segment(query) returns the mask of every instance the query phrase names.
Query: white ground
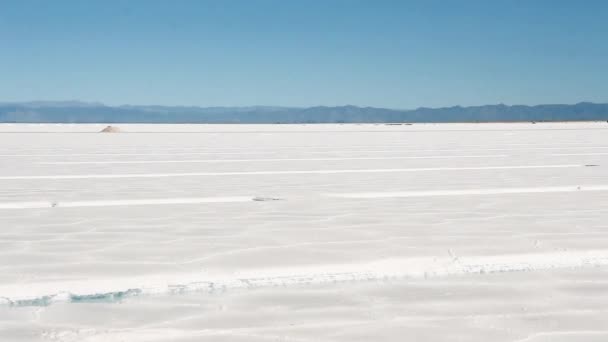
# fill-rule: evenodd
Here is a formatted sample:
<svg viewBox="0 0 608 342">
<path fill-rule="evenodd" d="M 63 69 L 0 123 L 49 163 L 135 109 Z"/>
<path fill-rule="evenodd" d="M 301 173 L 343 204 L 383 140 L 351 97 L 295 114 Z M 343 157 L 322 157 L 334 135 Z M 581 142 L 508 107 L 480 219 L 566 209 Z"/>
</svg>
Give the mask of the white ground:
<svg viewBox="0 0 608 342">
<path fill-rule="evenodd" d="M 608 122 L 586 123 L 400 125 L 119 125 L 125 133 L 99 134 L 104 125 L 0 125 L 0 341 L 406 341 L 608 341 Z"/>
</svg>

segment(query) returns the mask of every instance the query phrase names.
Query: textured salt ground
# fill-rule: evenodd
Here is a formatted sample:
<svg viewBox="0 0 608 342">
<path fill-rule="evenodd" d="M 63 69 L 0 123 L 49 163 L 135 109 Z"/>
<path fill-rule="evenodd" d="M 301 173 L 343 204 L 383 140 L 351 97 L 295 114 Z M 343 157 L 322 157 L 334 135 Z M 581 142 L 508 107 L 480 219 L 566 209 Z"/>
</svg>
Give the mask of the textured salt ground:
<svg viewBox="0 0 608 342">
<path fill-rule="evenodd" d="M 1 235 L 3 243 L 2 287 L 18 291 L 27 289 L 27 284 L 81 280 L 110 279 L 117 277 L 194 272 L 229 273 L 281 267 L 322 266 L 328 264 L 362 263 L 387 258 L 448 257 L 450 253 L 460 256 L 483 256 L 572 251 L 603 250 L 607 240 L 605 215 L 608 207 L 608 192 L 576 193 L 493 195 L 456 200 L 452 197 L 431 197 L 414 200 L 387 198 L 372 201 L 361 199 L 308 198 L 266 202 L 214 203 L 203 205 L 174 205 L 152 209 L 147 206 L 5 210 L 0 213 L 6 226 Z M 584 208 L 580 208 L 580 201 L 591 202 Z M 508 213 L 501 211 L 506 205 L 510 208 Z M 445 208 L 438 215 L 437 207 Z M 536 201 L 544 205 L 531 205 Z"/>
<path fill-rule="evenodd" d="M 235 288 L 224 292 L 193 291 L 180 295 L 149 295 L 123 299 L 122 303 L 57 303 L 40 307 L 0 307 L 0 340 L 110 341 L 219 340 L 400 340 L 410 335 L 416 340 L 592 341 L 605 340 L 604 301 L 605 268 L 596 263 L 576 264 L 591 251 L 606 254 L 608 191 L 472 195 L 461 190 L 605 186 L 608 144 L 605 123 L 552 124 L 453 125 L 379 126 L 375 125 L 265 126 L 150 126 L 128 125 L 124 131 L 189 131 L 193 134 L 153 133 L 97 134 L 102 125 L 35 126 L 38 131 L 79 131 L 91 133 L 0 133 L 0 177 L 47 176 L 70 174 L 205 173 L 345 169 L 434 168 L 457 167 L 477 169 L 394 173 L 229 175 L 220 178 L 196 177 L 113 179 L 0 179 L 0 203 L 38 201 L 60 204 L 53 208 L 0 209 L 0 295 L 19 297 L 62 288 L 61 284 L 80 284 L 77 290 L 85 293 L 97 284 L 132 277 L 154 277 L 172 281 L 183 280 L 173 275 L 220 276 L 267 274 L 272 270 L 304 270 L 318 279 L 329 267 L 336 271 L 388 260 L 471 260 L 475 258 L 529 258 L 536 265 L 544 258 L 567 255 L 570 262 L 553 269 L 542 268 L 504 274 L 451 275 L 423 280 L 345 281 L 334 284 L 267 286 L 249 290 Z M 174 198 L 202 198 L 235 196 L 277 198 L 282 201 L 261 201 L 154 204 Z M 559 164 L 598 165 L 594 167 L 515 169 L 479 169 L 487 166 L 551 165 Z M 139 205 L 62 208 L 60 203 L 108 203 L 104 201 L 145 201 Z M 499 154 L 507 157 L 467 158 L 388 158 L 408 156 L 455 156 L 483 153 Z M 194 153 L 207 159 L 245 159 L 236 163 L 188 163 Z M 181 163 L 152 163 L 86 164 L 77 162 L 166 160 L 170 158 Z M 454 196 L 396 197 L 391 194 L 454 191 Z M 390 194 L 382 198 L 343 198 L 326 194 Z M 33 131 L 32 126 L 1 126 L 0 131 Z"/>
<path fill-rule="evenodd" d="M 129 298 L 118 303 L 55 304 L 47 307 L 0 308 L 0 326 L 5 336 L 11 336 L 12 341 L 276 341 L 400 341 L 405 340 L 430 341 L 604 341 L 608 336 L 607 294 L 608 274 L 606 268 L 591 269 L 460 276 L 412 281 L 381 281 L 344 283 L 318 286 L 302 286 L 229 291 L 221 293 L 193 293 L 184 295 Z"/>
</svg>

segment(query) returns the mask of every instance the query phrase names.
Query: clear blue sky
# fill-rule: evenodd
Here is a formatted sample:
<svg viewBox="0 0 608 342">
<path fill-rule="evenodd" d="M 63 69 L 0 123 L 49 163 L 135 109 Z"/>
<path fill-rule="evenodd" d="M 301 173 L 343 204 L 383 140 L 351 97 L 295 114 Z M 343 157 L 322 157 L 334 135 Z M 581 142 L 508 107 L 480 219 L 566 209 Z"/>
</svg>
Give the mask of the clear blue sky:
<svg viewBox="0 0 608 342">
<path fill-rule="evenodd" d="M 504 103 L 509 104 L 570 103 L 582 101 L 608 102 L 608 1 L 507 1 L 407 1 L 217 0 L 134 1 L 0 0 L 0 101 L 59 100 L 100 101 L 109 104 L 150 104 L 215 106 L 270 105 L 299 106 L 348 104 L 400 108 Z"/>
</svg>

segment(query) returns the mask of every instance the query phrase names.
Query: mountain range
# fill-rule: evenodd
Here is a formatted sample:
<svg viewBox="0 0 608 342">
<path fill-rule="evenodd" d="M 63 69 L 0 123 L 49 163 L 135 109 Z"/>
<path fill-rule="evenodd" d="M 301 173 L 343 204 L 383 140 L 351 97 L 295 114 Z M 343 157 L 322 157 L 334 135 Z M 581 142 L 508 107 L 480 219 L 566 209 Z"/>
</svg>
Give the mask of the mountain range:
<svg viewBox="0 0 608 342">
<path fill-rule="evenodd" d="M 608 120 L 608 104 L 584 102 L 573 104 L 550 104 L 530 106 L 524 105 L 506 105 L 502 104 L 464 107 L 460 106 L 437 108 L 420 108 L 407 110 L 370 107 L 347 106 L 284 107 L 262 106 L 240 107 L 216 107 L 133 105 L 109 106 L 99 103 L 72 101 L 40 101 L 12 103 L 0 101 L 0 122 L 7 123 L 396 123 L 405 122 L 409 123 L 470 122 L 562 121 L 591 121 Z"/>
</svg>

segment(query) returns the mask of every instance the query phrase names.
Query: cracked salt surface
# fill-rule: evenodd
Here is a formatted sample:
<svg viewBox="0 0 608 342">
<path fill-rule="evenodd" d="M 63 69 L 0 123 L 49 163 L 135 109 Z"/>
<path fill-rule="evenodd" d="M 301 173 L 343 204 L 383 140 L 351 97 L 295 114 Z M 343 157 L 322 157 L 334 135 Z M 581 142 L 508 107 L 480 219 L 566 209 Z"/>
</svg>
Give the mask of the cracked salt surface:
<svg viewBox="0 0 608 342">
<path fill-rule="evenodd" d="M 292 286 L 357 281 L 373 281 L 389 279 L 410 279 L 473 274 L 532 271 L 566 268 L 598 267 L 608 265 L 608 250 L 602 251 L 570 252 L 480 257 L 454 257 L 441 259 L 433 258 L 390 259 L 361 264 L 330 265 L 281 269 L 252 270 L 231 276 L 221 276 L 205 274 L 171 274 L 146 277 L 103 279 L 88 281 L 52 283 L 12 286 L 0 286 L 0 293 L 6 294 L 3 298 L 4 303 L 12 306 L 45 305 L 58 302 L 88 302 L 121 300 L 127 297 L 148 294 L 173 294 L 189 292 L 211 292 L 232 290 L 246 288 Z"/>
<path fill-rule="evenodd" d="M 605 178 L 607 126 L 603 123 L 526 124 L 475 124 L 392 126 L 360 125 L 229 126 L 217 125 L 124 125 L 125 132 L 159 131 L 155 133 L 103 135 L 95 133 L 105 125 L 0 125 L 0 131 L 79 131 L 76 145 L 73 134 L 14 133 L 0 136 L 0 341 L 256 341 L 283 340 L 304 341 L 403 340 L 404 336 L 416 341 L 601 341 L 608 337 L 608 266 L 608 193 Z M 198 130 L 205 134 L 166 133 Z M 195 154 L 205 155 L 205 159 L 191 160 Z"/>
</svg>

